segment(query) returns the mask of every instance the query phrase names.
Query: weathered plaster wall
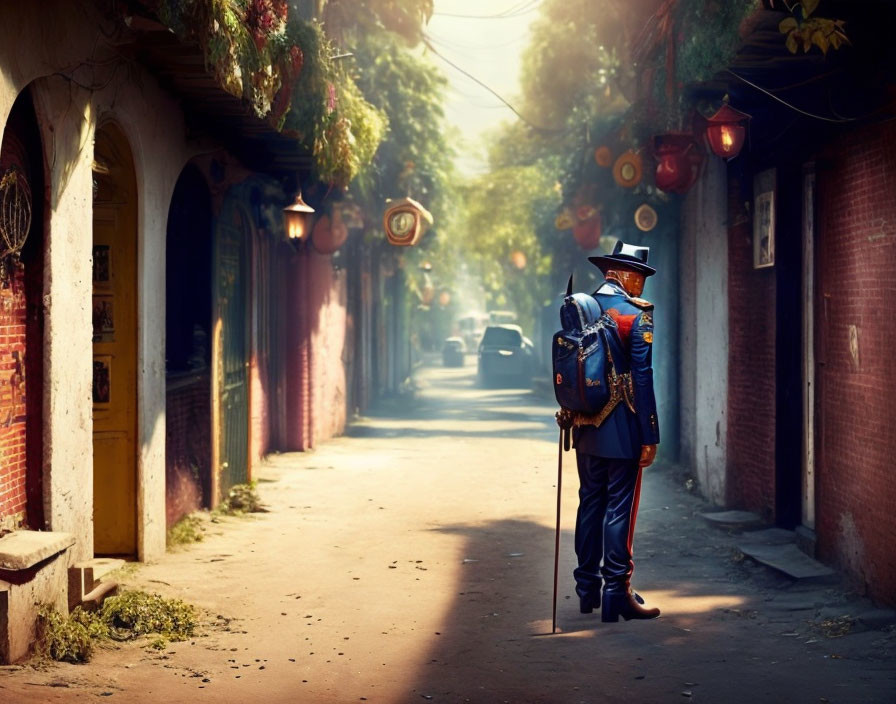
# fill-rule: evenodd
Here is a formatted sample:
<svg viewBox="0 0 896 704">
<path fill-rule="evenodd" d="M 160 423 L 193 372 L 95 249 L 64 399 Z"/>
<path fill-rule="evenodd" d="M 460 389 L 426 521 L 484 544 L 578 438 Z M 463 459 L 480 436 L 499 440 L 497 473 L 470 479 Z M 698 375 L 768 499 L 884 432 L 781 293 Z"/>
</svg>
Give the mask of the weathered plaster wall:
<svg viewBox="0 0 896 704">
<path fill-rule="evenodd" d="M 726 225 L 727 213 L 727 177 L 724 161 L 709 156 L 701 177 L 689 193 L 684 206 L 682 260 L 682 447 L 687 450 L 683 457 L 694 468 L 703 496 L 717 504 L 724 504 L 726 492 L 726 458 L 728 366 L 728 254 Z"/>
<path fill-rule="evenodd" d="M 103 59 L 99 18 L 91 15 L 90 5 L 52 0 L 40 3 L 0 6 L 0 115 L 3 125 L 18 93 L 32 83 L 49 175 L 49 232 L 46 256 L 45 393 L 45 513 L 50 528 L 74 533 L 78 540 L 72 552 L 75 560 L 92 557 L 92 474 L 91 365 L 92 142 L 98 122 L 113 118 L 129 138 L 135 164 L 138 195 L 138 545 L 140 559 L 151 559 L 165 551 L 165 502 L 164 255 L 167 214 L 173 188 L 181 168 L 199 147 L 186 141 L 182 115 L 176 102 L 159 87 L 152 76 L 132 65 L 103 64 L 104 69 L 86 65 L 88 60 Z M 54 74 L 74 71 L 78 84 L 102 86 L 94 92 L 78 86 L 75 81 Z"/>
</svg>

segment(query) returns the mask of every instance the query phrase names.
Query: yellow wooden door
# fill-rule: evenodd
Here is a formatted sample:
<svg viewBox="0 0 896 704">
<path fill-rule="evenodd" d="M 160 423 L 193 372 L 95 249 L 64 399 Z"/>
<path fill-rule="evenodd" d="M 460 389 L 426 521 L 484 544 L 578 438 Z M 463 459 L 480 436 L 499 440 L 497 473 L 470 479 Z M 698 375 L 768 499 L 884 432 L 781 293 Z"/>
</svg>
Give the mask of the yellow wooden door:
<svg viewBox="0 0 896 704">
<path fill-rule="evenodd" d="M 137 408 L 136 354 L 137 330 L 136 281 L 137 275 L 136 199 L 133 164 L 127 144 L 119 130 L 111 125 L 99 129 L 95 140 L 93 239 L 93 362 L 94 550 L 95 554 L 132 556 L 137 554 L 136 414 Z"/>
</svg>

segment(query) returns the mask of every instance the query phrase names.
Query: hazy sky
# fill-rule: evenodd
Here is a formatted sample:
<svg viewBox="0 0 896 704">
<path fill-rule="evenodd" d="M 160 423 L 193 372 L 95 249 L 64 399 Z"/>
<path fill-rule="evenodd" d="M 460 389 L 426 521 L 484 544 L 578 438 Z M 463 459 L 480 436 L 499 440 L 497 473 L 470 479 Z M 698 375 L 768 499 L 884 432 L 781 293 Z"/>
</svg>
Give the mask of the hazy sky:
<svg viewBox="0 0 896 704">
<path fill-rule="evenodd" d="M 520 54 L 528 42 L 528 27 L 537 16 L 541 0 L 434 0 L 435 12 L 426 29 L 427 34 L 435 50 L 452 62 L 489 86 L 513 104 L 517 104 Z M 433 60 L 443 71 L 450 82 L 450 89 L 446 101 L 447 122 L 459 129 L 463 139 L 457 146 L 459 154 L 458 167 L 465 173 L 483 172 L 485 165 L 481 134 L 503 122 L 516 119 L 515 115 L 488 91 L 435 56 Z"/>
</svg>

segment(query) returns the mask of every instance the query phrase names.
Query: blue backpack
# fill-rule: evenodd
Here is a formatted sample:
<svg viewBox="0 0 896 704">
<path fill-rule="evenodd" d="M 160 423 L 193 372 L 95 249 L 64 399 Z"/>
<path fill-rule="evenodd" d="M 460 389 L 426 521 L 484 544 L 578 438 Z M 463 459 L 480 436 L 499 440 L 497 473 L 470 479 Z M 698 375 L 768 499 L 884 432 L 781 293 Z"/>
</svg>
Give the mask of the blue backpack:
<svg viewBox="0 0 896 704">
<path fill-rule="evenodd" d="M 595 297 L 584 293 L 572 293 L 572 277 L 570 277 L 566 293 L 560 311 L 562 329 L 555 334 L 552 343 L 552 355 L 555 397 L 562 408 L 585 414 L 599 414 L 611 400 L 612 383 L 622 372 L 628 372 L 627 359 L 622 346 L 615 321 L 603 311 Z"/>
</svg>

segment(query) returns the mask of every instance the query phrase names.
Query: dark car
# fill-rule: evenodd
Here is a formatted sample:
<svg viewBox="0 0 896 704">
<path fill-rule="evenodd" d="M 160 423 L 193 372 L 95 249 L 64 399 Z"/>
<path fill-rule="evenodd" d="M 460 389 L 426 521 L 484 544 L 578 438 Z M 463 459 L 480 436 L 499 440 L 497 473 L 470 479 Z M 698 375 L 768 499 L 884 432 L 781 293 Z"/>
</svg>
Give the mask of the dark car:
<svg viewBox="0 0 896 704">
<path fill-rule="evenodd" d="M 504 383 L 515 383 L 528 384 L 531 380 L 534 364 L 534 344 L 523 335 L 520 326 L 509 324 L 487 326 L 479 346 L 478 359 L 478 379 L 481 385 Z"/>
<path fill-rule="evenodd" d="M 447 367 L 453 367 L 464 366 L 466 349 L 465 343 L 461 337 L 449 337 L 444 341 L 442 351 L 443 365 Z"/>
</svg>

